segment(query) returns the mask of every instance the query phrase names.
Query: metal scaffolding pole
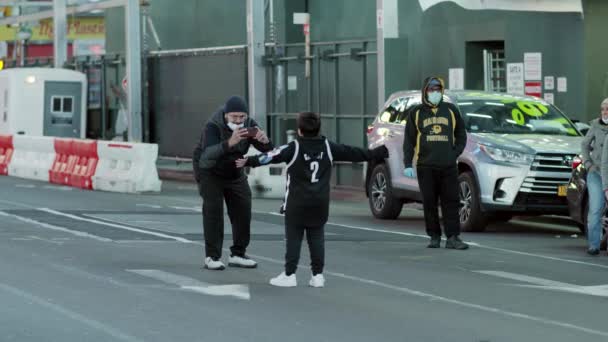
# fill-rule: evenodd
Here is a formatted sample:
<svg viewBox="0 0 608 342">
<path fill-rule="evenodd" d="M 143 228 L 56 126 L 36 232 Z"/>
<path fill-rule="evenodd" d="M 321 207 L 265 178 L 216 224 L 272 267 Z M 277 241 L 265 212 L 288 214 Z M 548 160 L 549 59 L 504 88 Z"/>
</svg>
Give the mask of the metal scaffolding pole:
<svg viewBox="0 0 608 342">
<path fill-rule="evenodd" d="M 265 53 L 265 43 L 264 41 L 265 23 L 264 2 L 257 0 L 247 0 L 247 38 L 248 54 L 247 58 L 248 62 L 248 93 L 250 114 L 264 130 L 268 130 L 267 121 L 266 92 L 266 69 L 263 63 L 263 57 Z"/>
<path fill-rule="evenodd" d="M 53 10 L 54 32 L 54 43 L 53 47 L 54 53 L 54 68 L 62 68 L 67 61 L 68 54 L 67 23 L 67 15 L 66 0 L 53 0 Z"/>
<path fill-rule="evenodd" d="M 125 11 L 126 49 L 127 99 L 129 114 L 129 118 L 128 141 L 141 142 L 143 137 L 142 132 L 142 86 L 141 82 L 142 76 L 141 43 L 141 29 L 140 6 L 140 0 L 127 0 Z"/>
<path fill-rule="evenodd" d="M 386 94 L 385 93 L 385 55 L 384 26 L 384 0 L 376 0 L 377 40 L 377 78 L 378 110 L 381 110 L 384 104 Z"/>
</svg>

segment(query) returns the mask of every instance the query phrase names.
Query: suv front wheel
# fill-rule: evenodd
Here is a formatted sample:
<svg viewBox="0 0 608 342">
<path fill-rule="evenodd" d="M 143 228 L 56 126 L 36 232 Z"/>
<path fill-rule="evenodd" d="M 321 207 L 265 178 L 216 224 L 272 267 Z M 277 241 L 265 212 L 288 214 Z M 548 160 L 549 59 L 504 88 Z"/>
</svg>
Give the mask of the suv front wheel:
<svg viewBox="0 0 608 342">
<path fill-rule="evenodd" d="M 485 230 L 488 222 L 488 217 L 481 211 L 480 204 L 480 198 L 479 193 L 475 179 L 471 172 L 464 172 L 459 175 L 458 180 L 458 190 L 460 202 L 459 214 L 461 230 L 465 232 L 480 232 Z"/>
<path fill-rule="evenodd" d="M 396 219 L 399 215 L 402 209 L 403 204 L 401 200 L 394 195 L 390 179 L 390 174 L 385 164 L 378 164 L 373 170 L 368 182 L 367 187 L 370 208 L 374 217 L 381 219 Z"/>
</svg>

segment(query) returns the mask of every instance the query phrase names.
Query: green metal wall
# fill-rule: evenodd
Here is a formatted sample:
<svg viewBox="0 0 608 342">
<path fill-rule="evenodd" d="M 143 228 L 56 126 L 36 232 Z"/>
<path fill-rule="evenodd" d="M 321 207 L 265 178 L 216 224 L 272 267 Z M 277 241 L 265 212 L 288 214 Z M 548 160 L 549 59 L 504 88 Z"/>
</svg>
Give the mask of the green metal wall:
<svg viewBox="0 0 608 342">
<path fill-rule="evenodd" d="M 183 49 L 246 44 L 246 0 L 150 0 L 150 14 L 160 39 L 163 50 Z M 124 51 L 125 40 L 124 27 L 124 10 L 117 8 L 107 11 L 106 27 L 108 40 L 106 50 L 113 52 Z M 151 42 L 151 46 L 154 50 L 156 46 Z"/>
<path fill-rule="evenodd" d="M 585 119 L 589 120 L 597 117 L 600 112 L 600 102 L 608 96 L 608 43 L 607 34 L 608 2 L 604 0 L 586 0 L 583 2 L 585 17 L 585 54 L 584 58 L 585 70 L 585 77 L 587 108 Z"/>
</svg>

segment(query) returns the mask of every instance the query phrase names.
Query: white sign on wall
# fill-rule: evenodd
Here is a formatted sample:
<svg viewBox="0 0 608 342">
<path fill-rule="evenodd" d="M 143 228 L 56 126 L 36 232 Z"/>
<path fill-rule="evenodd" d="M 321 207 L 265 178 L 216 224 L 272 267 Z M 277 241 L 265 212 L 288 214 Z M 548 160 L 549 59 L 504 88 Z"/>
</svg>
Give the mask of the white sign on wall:
<svg viewBox="0 0 608 342">
<path fill-rule="evenodd" d="M 516 1 L 510 0 L 418 0 L 423 11 L 437 4 L 445 2 L 452 2 L 466 9 L 473 10 L 488 10 L 527 11 L 554 12 L 568 12 L 583 13 L 582 0 L 527 0 L 529 1 L 521 0 Z"/>
<path fill-rule="evenodd" d="M 297 90 L 297 85 L 298 79 L 297 81 L 297 76 L 288 76 L 288 89 L 289 91 L 293 91 Z"/>
<path fill-rule="evenodd" d="M 544 79 L 544 84 L 545 90 L 554 90 L 555 88 L 555 80 L 554 76 L 545 76 Z"/>
<path fill-rule="evenodd" d="M 507 63 L 507 92 L 513 94 L 517 94 L 524 95 L 524 63 Z"/>
<path fill-rule="evenodd" d="M 542 53 L 524 53 L 524 79 L 527 80 L 538 80 L 538 81 L 542 80 Z"/>
<path fill-rule="evenodd" d="M 451 90 L 463 90 L 464 88 L 464 69 L 462 68 L 450 68 L 449 71 L 449 78 L 448 83 L 449 87 L 447 87 Z"/>
<path fill-rule="evenodd" d="M 544 95 L 544 99 L 547 103 L 552 104 L 554 104 L 554 94 L 552 93 L 545 93 Z"/>
<path fill-rule="evenodd" d="M 558 77 L 557 82 L 557 88 L 558 92 L 567 92 L 567 78 L 565 77 Z"/>
</svg>

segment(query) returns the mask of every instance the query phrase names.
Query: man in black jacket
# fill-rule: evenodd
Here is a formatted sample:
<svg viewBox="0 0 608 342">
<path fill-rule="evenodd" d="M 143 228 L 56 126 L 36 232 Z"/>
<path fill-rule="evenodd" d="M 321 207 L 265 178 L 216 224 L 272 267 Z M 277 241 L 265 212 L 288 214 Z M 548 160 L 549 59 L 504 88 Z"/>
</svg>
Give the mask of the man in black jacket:
<svg viewBox="0 0 608 342">
<path fill-rule="evenodd" d="M 419 187 L 422 195 L 426 230 L 431 239 L 428 248 L 439 248 L 442 234 L 439 219 L 437 203 L 440 199 L 445 233 L 447 237 L 446 248 L 457 249 L 467 249 L 468 245 L 458 238 L 460 233 L 457 158 L 465 149 L 467 139 L 465 127 L 458 108 L 453 104 L 443 101 L 444 84 L 442 79 L 436 77 L 426 78 L 422 91 L 422 104 L 410 112 L 407 121 L 403 146 L 404 154 L 404 175 L 408 177 L 415 177 L 412 165 L 415 160 Z"/>
<path fill-rule="evenodd" d="M 250 240 L 251 206 L 251 193 L 246 176 L 243 171 L 235 166 L 235 161 L 245 155 L 251 145 L 263 152 L 272 150 L 273 146 L 265 133 L 254 120 L 248 117 L 248 110 L 246 102 L 240 97 L 234 96 L 229 98 L 224 107 L 214 114 L 204 127 L 199 141 L 193 154 L 193 164 L 195 177 L 199 187 L 199 192 L 203 199 L 203 222 L 206 256 L 204 264 L 206 269 L 217 270 L 224 270 L 224 264 L 220 261 L 224 234 L 223 202 L 226 201 L 228 213 L 232 226 L 233 244 L 230 249 L 229 266 L 249 268 L 255 268 L 258 264 L 246 256 L 245 252 Z M 249 132 L 248 128 L 256 133 Z"/>
<path fill-rule="evenodd" d="M 285 287 L 297 286 L 295 273 L 298 264 L 303 236 L 306 231 L 311 258 L 312 276 L 308 285 L 315 287 L 324 287 L 325 281 L 323 276 L 324 258 L 324 226 L 328 219 L 330 195 L 330 183 L 333 161 L 340 161 L 359 162 L 373 160 L 381 160 L 388 157 L 388 151 L 384 145 L 372 150 L 368 150 L 334 143 L 319 134 L 321 122 L 318 114 L 310 112 L 299 113 L 297 120 L 298 130 L 298 138 L 288 144 L 268 153 L 236 161 L 238 167 L 248 166 L 255 167 L 268 164 L 287 163 L 287 189 L 282 209 L 285 214 L 285 229 L 287 242 L 285 259 L 285 271 L 278 276 L 269 280 L 271 285 Z"/>
</svg>

